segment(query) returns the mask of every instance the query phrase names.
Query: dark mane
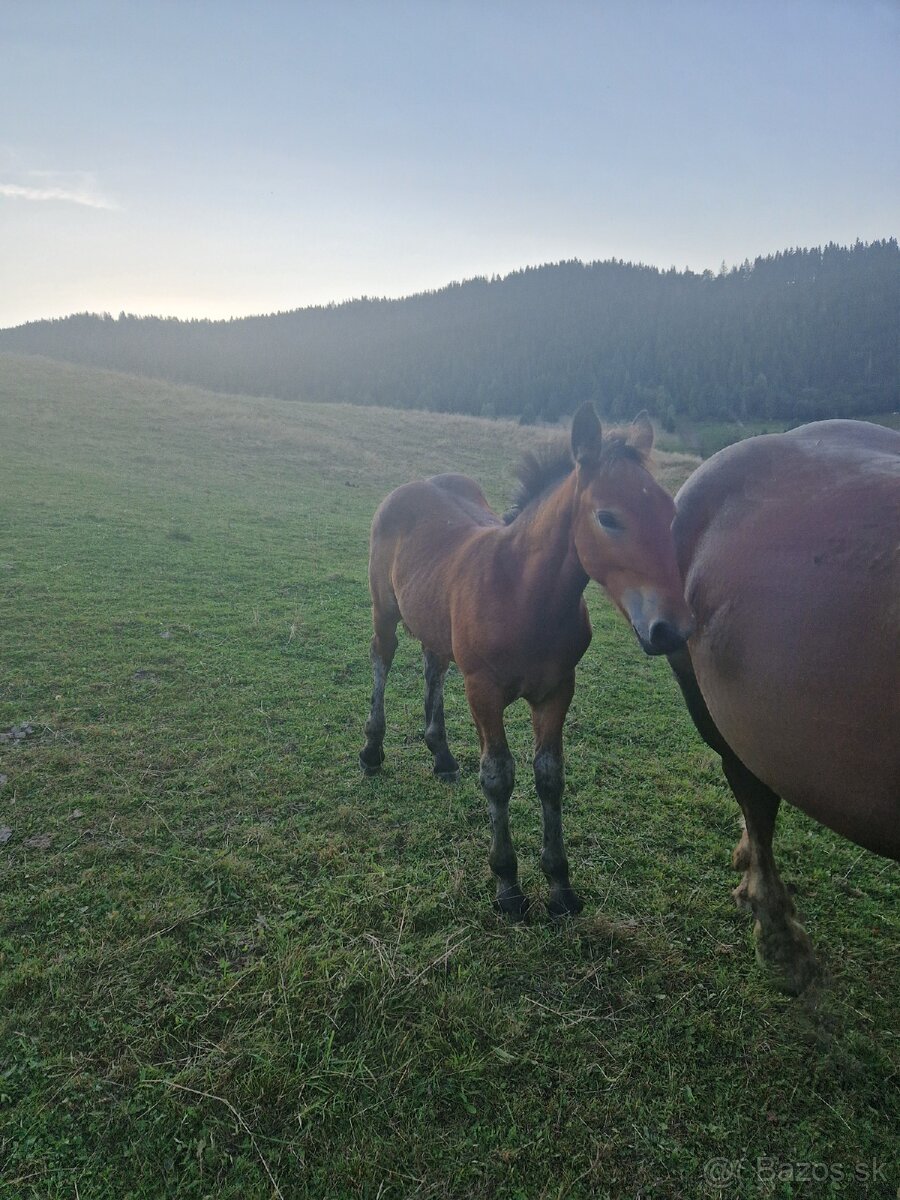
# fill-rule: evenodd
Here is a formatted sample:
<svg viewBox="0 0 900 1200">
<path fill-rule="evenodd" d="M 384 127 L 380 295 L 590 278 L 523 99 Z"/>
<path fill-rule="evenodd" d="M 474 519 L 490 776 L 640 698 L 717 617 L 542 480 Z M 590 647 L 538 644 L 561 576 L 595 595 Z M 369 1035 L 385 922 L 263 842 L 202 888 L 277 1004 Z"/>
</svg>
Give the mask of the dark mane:
<svg viewBox="0 0 900 1200">
<path fill-rule="evenodd" d="M 562 481 L 571 471 L 574 465 L 568 439 L 549 442 L 535 450 L 525 452 L 515 470 L 515 476 L 518 481 L 510 505 L 503 518 L 505 525 L 516 519 L 527 505 L 554 484 Z"/>
<path fill-rule="evenodd" d="M 509 524 L 517 518 L 529 504 L 550 488 L 568 476 L 574 466 L 569 442 L 567 438 L 549 442 L 536 450 L 525 452 L 514 472 L 518 482 L 509 508 L 503 516 L 504 524 Z M 604 433 L 601 446 L 600 465 L 622 460 L 629 460 L 646 466 L 646 456 L 628 440 L 628 431 L 615 429 Z"/>
</svg>

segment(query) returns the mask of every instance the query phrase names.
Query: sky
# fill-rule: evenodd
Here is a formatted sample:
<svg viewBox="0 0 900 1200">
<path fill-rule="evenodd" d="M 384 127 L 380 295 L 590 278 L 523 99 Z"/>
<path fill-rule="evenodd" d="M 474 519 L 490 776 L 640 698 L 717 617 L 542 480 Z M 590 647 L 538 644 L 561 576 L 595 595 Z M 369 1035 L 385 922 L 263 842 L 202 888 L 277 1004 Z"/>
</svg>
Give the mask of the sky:
<svg viewBox="0 0 900 1200">
<path fill-rule="evenodd" d="M 900 0 L 296 0 L 292 1 L 0 0 L 0 327 L 86 310 L 215 318 L 285 310 L 362 296 L 398 296 L 560 259 L 622 259 L 702 271 L 785 248 L 897 236 L 900 220 Z"/>
</svg>

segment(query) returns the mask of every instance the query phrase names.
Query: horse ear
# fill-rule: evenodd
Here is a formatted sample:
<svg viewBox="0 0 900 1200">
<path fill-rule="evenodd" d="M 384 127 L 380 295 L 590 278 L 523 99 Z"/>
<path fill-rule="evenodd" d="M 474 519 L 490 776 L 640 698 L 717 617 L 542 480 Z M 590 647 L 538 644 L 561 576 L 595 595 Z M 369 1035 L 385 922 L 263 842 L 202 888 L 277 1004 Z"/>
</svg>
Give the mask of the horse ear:
<svg viewBox="0 0 900 1200">
<path fill-rule="evenodd" d="M 632 423 L 628 441 L 643 455 L 648 455 L 654 443 L 654 431 L 652 423 L 646 410 L 637 415 Z"/>
<path fill-rule="evenodd" d="M 592 402 L 586 402 L 575 412 L 571 432 L 571 448 L 573 457 L 579 466 L 594 465 L 599 459 L 602 441 L 601 425 Z"/>
</svg>

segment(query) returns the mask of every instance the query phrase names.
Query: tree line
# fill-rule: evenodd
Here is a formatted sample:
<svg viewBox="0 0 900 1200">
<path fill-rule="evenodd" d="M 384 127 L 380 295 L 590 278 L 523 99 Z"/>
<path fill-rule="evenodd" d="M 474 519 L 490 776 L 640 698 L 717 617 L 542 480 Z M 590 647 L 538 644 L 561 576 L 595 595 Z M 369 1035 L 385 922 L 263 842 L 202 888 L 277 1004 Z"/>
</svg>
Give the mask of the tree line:
<svg viewBox="0 0 900 1200">
<path fill-rule="evenodd" d="M 327 402 L 345 402 L 553 421 L 589 398 L 611 418 L 629 417 L 644 407 L 669 426 L 679 419 L 813 419 L 893 411 L 900 406 L 900 252 L 895 238 L 864 244 L 785 250 L 717 273 L 667 270 L 617 260 L 586 263 L 576 260 L 520 270 L 504 277 L 478 278 L 400 300 L 370 298 L 255 317 L 217 321 L 84 313 L 0 331 L 0 349 L 127 371 L 228 392 Z"/>
</svg>

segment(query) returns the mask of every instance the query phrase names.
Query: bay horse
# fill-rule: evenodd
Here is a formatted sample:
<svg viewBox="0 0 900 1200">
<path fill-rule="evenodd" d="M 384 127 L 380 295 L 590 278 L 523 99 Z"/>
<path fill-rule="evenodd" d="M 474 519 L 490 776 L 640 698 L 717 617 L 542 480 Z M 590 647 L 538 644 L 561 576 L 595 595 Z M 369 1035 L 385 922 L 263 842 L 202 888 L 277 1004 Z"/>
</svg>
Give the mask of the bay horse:
<svg viewBox="0 0 900 1200">
<path fill-rule="evenodd" d="M 480 782 L 488 803 L 492 834 L 489 863 L 497 879 L 496 904 L 501 911 L 516 918 L 527 910 L 508 824 L 508 806 L 516 771 L 504 729 L 504 709 L 520 697 L 530 703 L 534 738 L 534 775 L 543 815 L 542 869 L 550 884 L 549 910 L 554 917 L 578 913 L 583 905 L 570 883 L 562 832 L 561 799 L 564 785 L 563 724 L 573 695 L 575 668 L 591 641 L 591 627 L 583 594 L 590 577 L 599 583 L 629 621 L 648 655 L 676 651 L 691 631 L 672 539 L 673 499 L 651 476 L 647 464 L 654 428 L 644 413 L 628 429 L 604 434 L 593 406 L 587 403 L 574 415 L 570 441 L 548 454 L 525 459 L 516 506 L 504 521 L 491 509 L 476 482 L 461 474 L 444 474 L 397 488 L 380 505 L 372 524 L 369 571 L 374 631 L 371 648 L 374 684 L 360 764 L 367 775 L 379 771 L 383 761 L 385 681 L 397 646 L 396 627 L 400 621 L 424 649 L 426 743 L 434 758 L 433 772 L 444 781 L 458 779 L 459 767 L 448 746 L 443 709 L 444 676 L 452 660 L 463 675 L 467 699 L 481 741 Z"/>
<path fill-rule="evenodd" d="M 675 543 L 696 628 L 689 643 L 668 658 L 700 735 L 721 756 L 725 777 L 744 814 L 745 831 L 733 855 L 733 866 L 744 873 L 734 898 L 753 912 L 757 954 L 787 992 L 798 993 L 820 974 L 812 948 L 776 867 L 771 842 L 781 797 L 845 837 L 878 854 L 900 859 L 900 433 L 866 422 L 833 420 L 808 424 L 787 433 L 755 437 L 722 450 L 700 466 L 676 495 Z"/>
</svg>

